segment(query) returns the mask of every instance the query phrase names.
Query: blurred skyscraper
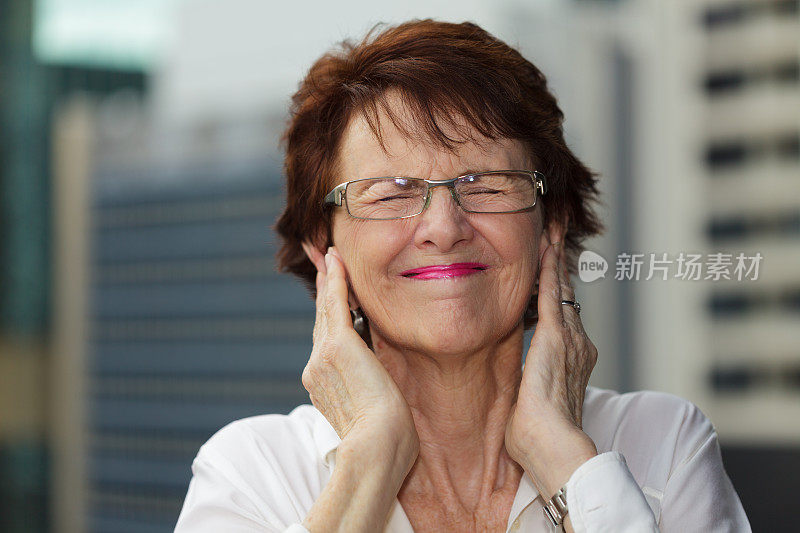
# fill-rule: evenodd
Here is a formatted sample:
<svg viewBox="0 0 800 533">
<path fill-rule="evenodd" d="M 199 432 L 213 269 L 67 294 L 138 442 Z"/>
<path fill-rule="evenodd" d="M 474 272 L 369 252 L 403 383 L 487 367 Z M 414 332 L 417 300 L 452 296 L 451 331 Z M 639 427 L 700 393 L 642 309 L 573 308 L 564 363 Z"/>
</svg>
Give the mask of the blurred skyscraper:
<svg viewBox="0 0 800 533">
<path fill-rule="evenodd" d="M 189 463 L 201 442 L 227 421 L 259 412 L 283 412 L 306 399 L 298 378 L 309 351 L 314 306 L 299 284 L 273 272 L 270 226 L 280 207 L 280 160 L 276 147 L 290 93 L 312 60 L 333 44 L 332 35 L 359 37 L 376 20 L 398 21 L 430 12 L 399 7 L 381 17 L 357 2 L 339 18 L 302 18 L 295 6 L 283 14 L 261 1 L 187 3 L 176 13 L 175 36 L 149 75 L 146 99 L 124 93 L 100 100 L 75 100 L 59 109 L 54 130 L 55 275 L 54 362 L 60 388 L 53 396 L 56 527 L 62 531 L 170 531 L 190 478 Z M 755 527 L 777 530 L 792 513 L 789 482 L 770 500 L 757 493 L 773 470 L 798 474 L 800 435 L 800 132 L 800 13 L 797 0 L 631 1 L 623 2 L 523 2 L 442 9 L 443 19 L 474 20 L 518 48 L 547 75 L 566 115 L 567 141 L 590 167 L 600 172 L 608 234 L 587 245 L 610 262 L 606 279 L 576 285 L 586 328 L 601 353 L 592 384 L 621 390 L 652 389 L 675 393 L 696 402 L 717 426 L 733 479 Z M 717 280 L 676 278 L 677 262 L 669 264 L 669 279 L 647 278 L 650 257 L 737 253 L 762 256 L 758 280 Z M 645 260 L 638 280 L 614 280 L 618 255 L 639 253 Z"/>
</svg>

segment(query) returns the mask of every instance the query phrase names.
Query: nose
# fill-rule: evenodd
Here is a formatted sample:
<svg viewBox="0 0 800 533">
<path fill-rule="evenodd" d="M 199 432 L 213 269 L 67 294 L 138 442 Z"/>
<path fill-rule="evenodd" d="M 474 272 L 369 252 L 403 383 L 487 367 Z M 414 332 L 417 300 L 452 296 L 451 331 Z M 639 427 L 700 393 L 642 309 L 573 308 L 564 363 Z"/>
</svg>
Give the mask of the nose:
<svg viewBox="0 0 800 533">
<path fill-rule="evenodd" d="M 422 248 L 434 248 L 442 252 L 449 251 L 462 241 L 467 242 L 473 237 L 474 231 L 464 211 L 460 208 L 455 199 L 452 188 L 444 186 L 435 186 L 430 189 L 430 199 L 429 204 L 423 213 L 418 216 L 419 222 L 415 234 L 415 244 Z"/>
</svg>

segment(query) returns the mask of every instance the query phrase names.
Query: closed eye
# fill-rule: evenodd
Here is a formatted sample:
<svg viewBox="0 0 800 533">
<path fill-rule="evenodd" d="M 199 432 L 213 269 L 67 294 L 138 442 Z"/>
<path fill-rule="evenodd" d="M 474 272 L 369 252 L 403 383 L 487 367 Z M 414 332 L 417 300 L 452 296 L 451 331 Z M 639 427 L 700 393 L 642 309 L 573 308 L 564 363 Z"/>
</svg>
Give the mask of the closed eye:
<svg viewBox="0 0 800 533">
<path fill-rule="evenodd" d="M 394 195 L 396 196 L 391 196 L 377 199 L 377 202 L 382 202 L 394 200 L 399 199 L 411 199 L 416 197 L 409 195 Z"/>
<path fill-rule="evenodd" d="M 462 193 L 463 194 L 471 195 L 476 194 L 502 194 L 503 192 L 504 191 L 487 189 L 485 190 L 472 190 Z"/>
</svg>

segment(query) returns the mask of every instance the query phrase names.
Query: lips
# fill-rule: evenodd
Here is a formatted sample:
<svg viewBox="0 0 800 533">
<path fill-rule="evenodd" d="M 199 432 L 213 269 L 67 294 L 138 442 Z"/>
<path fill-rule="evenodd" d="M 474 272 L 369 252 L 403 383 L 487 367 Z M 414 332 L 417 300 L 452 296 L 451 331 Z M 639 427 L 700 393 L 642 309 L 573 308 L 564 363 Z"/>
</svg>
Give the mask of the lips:
<svg viewBox="0 0 800 533">
<path fill-rule="evenodd" d="M 432 265 L 408 270 L 401 273 L 403 277 L 418 279 L 432 279 L 454 277 L 463 276 L 473 274 L 487 269 L 489 266 L 481 263 L 468 262 L 463 263 L 455 263 L 447 265 Z"/>
</svg>

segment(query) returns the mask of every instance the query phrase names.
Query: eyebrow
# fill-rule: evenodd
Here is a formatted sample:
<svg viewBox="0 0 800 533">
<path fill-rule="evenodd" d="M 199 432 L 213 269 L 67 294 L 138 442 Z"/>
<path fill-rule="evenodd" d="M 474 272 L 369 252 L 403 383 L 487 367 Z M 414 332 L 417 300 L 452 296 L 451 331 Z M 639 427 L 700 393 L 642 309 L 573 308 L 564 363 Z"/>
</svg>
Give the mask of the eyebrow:
<svg viewBox="0 0 800 533">
<path fill-rule="evenodd" d="M 464 170 L 452 177 L 457 177 L 474 174 L 482 172 L 486 172 L 490 170 L 479 170 L 472 168 L 462 169 Z M 379 174 L 372 176 L 373 178 L 382 177 L 391 177 L 410 178 L 414 178 L 414 176 L 399 174 L 386 173 L 384 174 Z M 449 178 L 443 178 L 446 179 L 451 179 Z"/>
<path fill-rule="evenodd" d="M 461 176 L 473 174 L 480 172 L 484 172 L 481 170 L 476 170 L 468 168 L 468 169 L 463 170 L 462 172 L 457 175 L 460 176 Z"/>
</svg>

